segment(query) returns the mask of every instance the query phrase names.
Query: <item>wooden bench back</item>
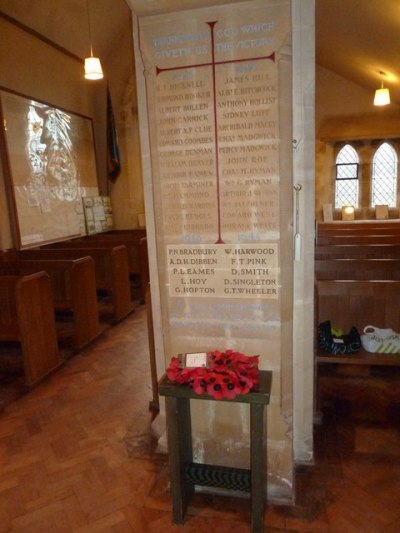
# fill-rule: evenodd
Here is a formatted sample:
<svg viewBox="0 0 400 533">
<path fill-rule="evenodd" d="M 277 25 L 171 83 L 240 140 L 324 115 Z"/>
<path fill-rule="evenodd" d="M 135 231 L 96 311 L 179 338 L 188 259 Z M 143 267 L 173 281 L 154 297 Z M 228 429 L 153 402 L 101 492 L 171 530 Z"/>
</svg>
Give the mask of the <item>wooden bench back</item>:
<svg viewBox="0 0 400 533">
<path fill-rule="evenodd" d="M 344 244 L 342 245 L 317 245 L 315 248 L 315 259 L 348 259 L 352 258 L 365 259 L 371 258 L 380 259 L 400 259 L 400 244 Z"/>
<path fill-rule="evenodd" d="M 118 248 L 122 246 L 126 248 L 128 276 L 139 276 L 141 300 L 144 304 L 145 298 L 145 292 L 149 279 L 148 255 L 147 250 L 147 241 L 145 237 L 138 237 L 134 235 L 130 238 L 128 232 L 127 236 L 112 235 L 107 233 L 90 236 L 84 238 L 74 239 L 51 244 L 46 246 L 45 249 L 63 248 L 67 248 L 83 250 L 89 254 L 94 249 L 109 249 Z"/>
<path fill-rule="evenodd" d="M 95 266 L 97 289 L 108 290 L 112 289 L 112 279 L 113 257 L 118 257 L 118 261 L 122 261 L 122 266 L 127 263 L 127 257 L 126 248 L 122 246 L 113 247 L 99 247 L 86 249 L 81 243 L 78 247 L 74 241 L 67 241 L 75 244 L 66 243 L 64 248 L 63 243 L 59 243 L 53 248 L 43 248 L 8 252 L 10 257 L 14 256 L 19 259 L 44 260 L 74 260 L 85 257 L 90 257 L 94 262 Z"/>
<path fill-rule="evenodd" d="M 389 226 L 379 227 L 372 227 L 363 225 L 357 226 L 351 228 L 347 227 L 331 227 L 327 228 L 323 227 L 319 227 L 318 231 L 318 235 L 372 235 L 395 235 L 400 233 L 400 224 L 398 224 L 398 227 Z"/>
<path fill-rule="evenodd" d="M 145 292 L 150 279 L 149 276 L 149 265 L 146 233 L 145 230 L 114 230 L 113 232 L 109 232 L 83 237 L 82 241 L 86 243 L 91 243 L 90 246 L 94 246 L 96 242 L 100 246 L 111 245 L 109 244 L 127 246 L 129 269 L 129 273 L 131 277 L 135 277 L 139 276 L 140 291 L 142 304 L 145 302 Z"/>
<path fill-rule="evenodd" d="M 325 222 L 316 222 L 316 233 L 321 235 L 327 233 L 339 233 L 345 231 L 355 235 L 359 233 L 376 233 L 384 235 L 386 231 L 390 231 L 392 233 L 400 233 L 400 220 L 394 219 L 390 220 L 366 220 L 354 222 L 349 221 Z"/>
<path fill-rule="evenodd" d="M 400 280 L 400 259 L 336 259 L 326 260 L 316 259 L 314 264 L 316 280 L 395 280 Z"/>
<path fill-rule="evenodd" d="M 9 274 L 27 275 L 40 271 L 45 271 L 49 276 L 53 301 L 53 306 L 56 311 L 64 311 L 69 310 L 73 312 L 73 329 L 72 336 L 77 349 L 81 349 L 100 334 L 99 313 L 96 290 L 94 261 L 91 257 L 83 257 L 76 259 L 65 260 L 57 259 L 7 259 L 8 255 L 4 253 L 1 255 L 0 274 Z"/>
<path fill-rule="evenodd" d="M 95 272 L 96 286 L 98 291 L 104 291 L 110 295 L 112 301 L 113 311 L 113 321 L 119 321 L 132 311 L 132 302 L 130 288 L 129 271 L 127 249 L 124 245 L 110 245 L 102 247 L 99 245 L 86 247 L 82 241 L 73 240 L 56 243 L 51 247 L 47 247 L 38 249 L 19 252 L 24 257 L 60 258 L 73 258 L 87 256 L 91 257 L 95 265 Z"/>
<path fill-rule="evenodd" d="M 51 248 L 58 247 L 66 248 L 73 247 L 84 249 L 120 246 L 126 246 L 128 252 L 129 272 L 132 274 L 140 274 L 141 272 L 140 254 L 141 246 L 141 240 L 145 235 L 130 232 L 128 229 L 124 232 L 109 232 L 96 234 L 51 244 L 46 246 Z"/>
<path fill-rule="evenodd" d="M 22 252 L 18 259 L 6 259 L 4 253 L 1 257 L 0 270 L 3 274 L 12 274 L 25 275 L 37 272 L 42 270 L 48 273 L 51 281 L 54 303 L 62 307 L 72 303 L 78 294 L 84 292 L 87 299 L 93 303 L 93 297 L 96 293 L 94 263 L 92 258 L 88 257 L 83 257 L 72 259 L 28 259 Z"/>
<path fill-rule="evenodd" d="M 370 324 L 382 328 L 391 328 L 400 333 L 400 281 L 348 281 L 317 281 L 315 294 L 316 298 L 316 322 L 320 323 L 330 319 L 332 325 L 340 327 L 347 331 L 355 325 L 361 334 L 364 327 Z"/>
<path fill-rule="evenodd" d="M 375 234 L 369 233 L 371 234 L 353 235 L 355 234 L 347 235 L 348 234 L 342 235 L 335 234 L 333 235 L 318 235 L 316 243 L 319 245 L 325 245 L 364 244 L 395 244 L 400 245 L 400 233 L 396 234 L 382 235 Z"/>
<path fill-rule="evenodd" d="M 81 241 L 90 246 L 99 246 L 122 245 L 127 246 L 129 267 L 129 273 L 132 275 L 141 275 L 146 276 L 148 271 L 147 242 L 146 236 L 141 238 L 133 237 L 121 236 L 118 234 L 114 235 L 104 234 L 100 234 L 95 236 L 91 236 Z"/>
</svg>

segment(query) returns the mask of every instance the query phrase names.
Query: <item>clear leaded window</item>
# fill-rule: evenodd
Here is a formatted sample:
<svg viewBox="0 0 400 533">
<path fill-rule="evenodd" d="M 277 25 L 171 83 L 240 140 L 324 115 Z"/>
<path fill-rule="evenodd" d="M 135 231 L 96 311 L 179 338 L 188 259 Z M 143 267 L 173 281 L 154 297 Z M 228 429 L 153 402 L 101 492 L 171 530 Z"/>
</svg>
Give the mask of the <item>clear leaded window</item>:
<svg viewBox="0 0 400 533">
<path fill-rule="evenodd" d="M 345 145 L 339 152 L 336 159 L 336 172 L 335 195 L 335 208 L 341 208 L 342 206 L 351 205 L 358 208 L 359 200 L 359 181 L 358 177 L 359 159 L 358 155 L 354 148 L 349 145 Z"/>
<path fill-rule="evenodd" d="M 383 204 L 392 207 L 396 207 L 397 181 L 397 154 L 391 145 L 387 143 L 383 143 L 376 151 L 373 160 L 372 186 L 371 205 L 373 207 Z"/>
</svg>

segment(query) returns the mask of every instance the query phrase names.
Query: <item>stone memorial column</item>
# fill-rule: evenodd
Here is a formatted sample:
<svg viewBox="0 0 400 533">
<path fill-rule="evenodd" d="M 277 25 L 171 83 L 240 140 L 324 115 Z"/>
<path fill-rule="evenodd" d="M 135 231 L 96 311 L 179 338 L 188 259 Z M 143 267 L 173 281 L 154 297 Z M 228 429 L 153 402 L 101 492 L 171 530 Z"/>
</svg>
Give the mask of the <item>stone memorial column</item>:
<svg viewBox="0 0 400 533">
<path fill-rule="evenodd" d="M 137 41 L 137 70 L 144 70 L 145 96 L 149 152 L 144 163 L 147 173 L 145 184 L 151 191 L 157 264 L 155 286 L 159 292 L 165 369 L 171 357 L 179 353 L 232 348 L 248 355 L 259 354 L 260 368 L 273 370 L 272 400 L 268 410 L 268 464 L 269 494 L 279 499 L 291 498 L 293 476 L 291 428 L 292 340 L 292 232 L 291 33 L 291 4 L 289 0 L 254 0 L 235 4 L 138 18 Z M 193 443 L 196 461 L 242 467 L 248 462 L 249 422 L 246 408 L 218 402 L 193 402 Z"/>
</svg>

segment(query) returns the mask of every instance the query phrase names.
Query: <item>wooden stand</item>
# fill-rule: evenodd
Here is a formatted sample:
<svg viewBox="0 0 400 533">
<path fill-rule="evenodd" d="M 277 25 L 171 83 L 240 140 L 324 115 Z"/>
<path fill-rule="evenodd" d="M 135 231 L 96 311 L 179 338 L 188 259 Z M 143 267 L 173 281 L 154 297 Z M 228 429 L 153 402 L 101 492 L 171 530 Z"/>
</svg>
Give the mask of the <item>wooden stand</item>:
<svg viewBox="0 0 400 533">
<path fill-rule="evenodd" d="M 190 400 L 216 400 L 207 394 L 198 395 L 189 386 L 179 385 L 169 382 L 165 374 L 159 382 L 159 394 L 166 397 L 166 411 L 168 431 L 168 442 L 171 484 L 173 522 L 179 524 L 184 523 L 184 516 L 191 497 L 194 492 L 195 485 L 209 486 L 251 492 L 252 533 L 261 533 L 263 529 L 265 493 L 266 485 L 266 457 L 264 445 L 266 438 L 266 429 L 264 421 L 264 406 L 269 403 L 272 377 L 272 371 L 260 371 L 260 381 L 258 389 L 247 394 L 238 396 L 233 400 L 217 400 L 238 403 L 245 403 L 250 405 L 250 469 L 229 468 L 213 465 L 193 463 L 191 420 L 190 411 Z"/>
</svg>

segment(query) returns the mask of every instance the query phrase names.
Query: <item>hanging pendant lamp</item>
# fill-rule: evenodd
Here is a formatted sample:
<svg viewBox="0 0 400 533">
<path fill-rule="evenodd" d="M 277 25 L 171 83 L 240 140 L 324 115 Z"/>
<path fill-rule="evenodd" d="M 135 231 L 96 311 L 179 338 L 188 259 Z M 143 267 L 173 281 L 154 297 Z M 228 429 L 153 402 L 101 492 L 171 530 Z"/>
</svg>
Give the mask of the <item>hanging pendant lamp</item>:
<svg viewBox="0 0 400 533">
<path fill-rule="evenodd" d="M 89 0 L 87 0 L 87 13 L 89 34 L 90 50 L 90 56 L 85 58 L 85 68 L 84 66 L 85 73 L 84 75 L 86 79 L 91 80 L 98 80 L 103 78 L 103 73 L 99 57 L 94 57 L 93 54 L 92 42 L 91 31 L 90 14 L 89 7 Z"/>
<path fill-rule="evenodd" d="M 389 104 L 390 104 L 390 96 L 389 89 L 383 87 L 383 80 L 382 78 L 381 84 L 381 88 L 376 90 L 375 92 L 374 103 L 375 106 L 383 106 Z M 386 74 L 380 70 L 379 74 L 383 77 Z"/>
</svg>

